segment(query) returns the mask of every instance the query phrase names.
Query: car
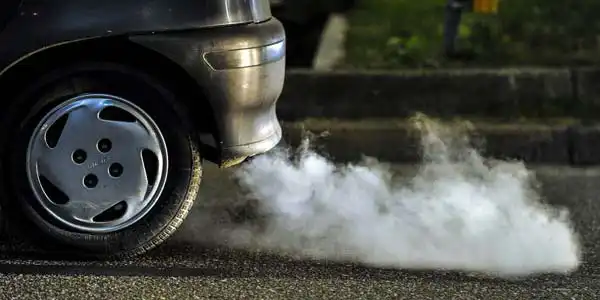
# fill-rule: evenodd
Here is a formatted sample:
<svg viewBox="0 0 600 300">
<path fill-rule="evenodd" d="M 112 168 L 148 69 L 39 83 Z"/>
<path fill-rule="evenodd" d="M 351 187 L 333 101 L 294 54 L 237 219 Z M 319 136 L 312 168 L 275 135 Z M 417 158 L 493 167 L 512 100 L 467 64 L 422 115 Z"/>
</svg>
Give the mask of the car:
<svg viewBox="0 0 600 300">
<path fill-rule="evenodd" d="M 286 38 L 283 24 L 271 14 L 269 0 L 114 0 L 98 1 L 76 0 L 3 0 L 0 5 L 0 89 L 2 93 L 0 148 L 0 203 L 3 215 L 18 232 L 48 250 L 96 259 L 128 258 L 144 253 L 167 240 L 183 222 L 198 195 L 204 161 L 212 162 L 223 168 L 239 165 L 251 157 L 268 152 L 281 141 L 282 131 L 276 112 L 276 104 L 284 84 Z"/>
</svg>

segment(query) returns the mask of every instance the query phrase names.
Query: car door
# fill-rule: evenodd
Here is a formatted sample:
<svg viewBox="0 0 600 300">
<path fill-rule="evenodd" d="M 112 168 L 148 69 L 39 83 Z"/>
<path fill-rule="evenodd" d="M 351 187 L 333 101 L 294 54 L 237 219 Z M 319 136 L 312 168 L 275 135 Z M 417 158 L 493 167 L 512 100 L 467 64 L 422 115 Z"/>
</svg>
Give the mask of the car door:
<svg viewBox="0 0 600 300">
<path fill-rule="evenodd" d="M 3 29 L 8 22 L 8 20 L 16 14 L 18 10 L 21 0 L 0 0 L 0 31 Z"/>
</svg>

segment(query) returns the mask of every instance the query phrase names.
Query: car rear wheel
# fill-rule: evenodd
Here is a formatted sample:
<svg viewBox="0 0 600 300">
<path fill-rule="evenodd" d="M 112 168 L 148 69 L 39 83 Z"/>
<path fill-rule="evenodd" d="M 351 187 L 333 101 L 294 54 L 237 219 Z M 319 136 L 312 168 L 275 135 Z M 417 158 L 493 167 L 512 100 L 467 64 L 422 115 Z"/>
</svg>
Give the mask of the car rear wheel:
<svg viewBox="0 0 600 300">
<path fill-rule="evenodd" d="M 83 256 L 98 258 L 124 257 L 140 254 L 157 246 L 174 233 L 187 215 L 197 195 L 201 174 L 201 160 L 197 148 L 198 144 L 188 116 L 174 92 L 148 75 L 122 65 L 90 63 L 66 68 L 44 76 L 25 90 L 10 109 L 7 127 L 15 129 L 3 135 L 2 145 L 14 145 L 1 151 L 2 169 L 3 211 L 8 211 L 10 222 L 26 222 L 19 227 L 25 235 L 39 241 L 42 246 Z"/>
</svg>

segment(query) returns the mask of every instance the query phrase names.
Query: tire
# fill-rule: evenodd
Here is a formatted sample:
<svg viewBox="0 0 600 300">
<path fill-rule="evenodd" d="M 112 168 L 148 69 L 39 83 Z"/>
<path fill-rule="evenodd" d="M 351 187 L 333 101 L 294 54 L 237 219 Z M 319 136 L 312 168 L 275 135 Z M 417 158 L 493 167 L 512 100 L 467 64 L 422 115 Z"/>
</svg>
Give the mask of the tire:
<svg viewBox="0 0 600 300">
<path fill-rule="evenodd" d="M 142 254 L 162 243 L 176 231 L 186 217 L 196 198 L 199 188 L 202 170 L 197 138 L 188 116 L 180 104 L 182 99 L 167 87 L 148 75 L 123 65 L 91 62 L 70 66 L 44 75 L 36 82 L 28 86 L 12 104 L 5 120 L 5 128 L 14 129 L 2 134 L 0 143 L 13 147 L 3 147 L 0 153 L 2 164 L 0 169 L 3 212 L 8 212 L 9 222 L 19 224 L 14 228 L 20 228 L 19 234 L 35 242 L 47 250 L 73 255 L 78 258 L 107 259 L 124 258 Z M 106 174 L 99 173 L 92 193 L 81 192 L 76 200 L 87 203 L 74 202 L 60 211 L 46 200 L 39 200 L 40 190 L 32 170 L 43 170 L 40 166 L 29 168 L 28 158 L 32 161 L 28 146 L 37 144 L 37 139 L 32 137 L 47 114 L 69 99 L 93 99 L 72 103 L 104 103 L 95 101 L 91 94 L 111 95 L 110 101 L 126 100 L 131 105 L 124 108 L 136 107 L 151 120 L 147 122 L 138 120 L 139 127 L 154 123 L 157 134 L 147 136 L 157 162 L 164 156 L 161 172 L 159 162 L 154 182 L 146 172 L 145 176 L 155 189 L 154 197 L 141 202 L 123 201 L 124 206 L 114 206 L 128 213 L 139 210 L 136 219 L 132 217 L 118 226 L 107 227 L 107 224 L 116 224 L 122 221 L 99 221 L 94 225 L 92 221 L 75 218 L 85 212 L 81 207 L 95 207 L 89 195 L 103 195 L 111 202 L 126 194 L 118 194 L 123 190 L 133 190 L 128 183 L 144 184 L 140 180 L 118 184 L 118 179 L 139 178 L 139 172 L 128 171 L 127 166 L 139 166 L 139 162 L 125 161 L 116 180 L 103 182 Z M 81 163 L 92 172 L 101 172 L 105 166 L 112 177 L 112 160 L 109 168 L 104 162 L 126 156 L 122 153 L 134 153 L 136 138 L 123 143 L 123 138 L 112 142 L 109 154 L 104 161 L 93 161 Z M 65 169 L 57 170 L 50 168 L 51 173 L 64 172 L 54 180 L 69 182 L 71 190 L 80 189 L 71 179 L 69 170 L 80 167 L 68 165 Z M 68 154 L 64 145 L 51 155 L 59 155 L 60 159 L 52 160 L 46 158 L 49 154 L 39 154 L 51 166 L 56 166 Z M 64 138 L 63 145 L 68 141 L 85 141 L 107 122 L 92 128 L 78 139 Z M 129 132 L 118 129 L 107 133 L 120 137 Z M 145 135 L 136 135 L 140 141 L 146 140 Z M 150 169 L 144 160 L 143 167 L 145 171 Z M 43 188 L 43 194 L 50 194 L 49 189 Z M 75 123 L 82 131 L 85 126 Z M 92 155 L 100 155 L 90 149 Z M 48 128 L 45 138 L 51 133 Z M 92 183 L 84 180 L 83 184 Z"/>
</svg>

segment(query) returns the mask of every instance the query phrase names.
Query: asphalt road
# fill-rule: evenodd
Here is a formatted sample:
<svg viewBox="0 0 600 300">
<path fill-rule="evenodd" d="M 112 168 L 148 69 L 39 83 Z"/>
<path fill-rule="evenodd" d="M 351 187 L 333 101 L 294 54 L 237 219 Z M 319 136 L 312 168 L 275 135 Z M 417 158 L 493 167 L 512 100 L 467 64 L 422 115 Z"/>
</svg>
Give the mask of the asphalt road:
<svg viewBox="0 0 600 300">
<path fill-rule="evenodd" d="M 494 279 L 489 277 L 448 272 L 406 271 L 370 268 L 357 265 L 298 260 L 255 251 L 236 250 L 213 246 L 208 242 L 210 234 L 200 227 L 203 207 L 197 208 L 177 235 L 165 245 L 143 257 L 127 261 L 103 263 L 70 261 L 36 254 L 26 255 L 3 254 L 0 261 L 0 299 L 253 299 L 555 299 L 598 299 L 600 292 L 600 194 L 600 169 L 576 169 L 564 167 L 536 167 L 543 186 L 543 191 L 549 202 L 568 206 L 584 243 L 584 265 L 571 275 L 544 275 L 522 279 Z M 209 199 L 226 203 L 235 200 L 235 187 L 225 173 L 207 169 L 203 185 L 202 201 Z M 401 171 L 410 172 L 411 167 L 396 167 Z"/>
</svg>

